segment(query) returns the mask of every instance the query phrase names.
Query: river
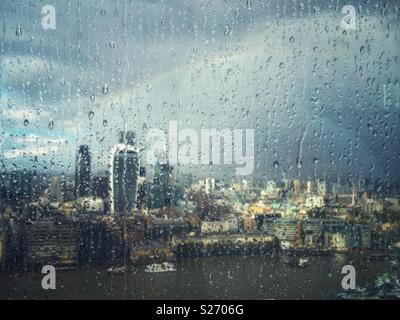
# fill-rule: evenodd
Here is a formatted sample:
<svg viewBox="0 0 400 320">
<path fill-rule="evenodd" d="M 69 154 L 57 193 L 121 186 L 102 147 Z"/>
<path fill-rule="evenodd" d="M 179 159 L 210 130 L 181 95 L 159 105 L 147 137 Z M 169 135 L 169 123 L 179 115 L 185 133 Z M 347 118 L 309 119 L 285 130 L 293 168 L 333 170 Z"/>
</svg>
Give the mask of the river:
<svg viewBox="0 0 400 320">
<path fill-rule="evenodd" d="M 309 257 L 310 265 L 305 268 L 295 268 L 286 264 L 281 256 L 257 255 L 255 256 L 237 256 L 215 257 L 181 260 L 176 263 L 177 271 L 162 273 L 145 273 L 142 267 L 129 269 L 125 275 L 112 275 L 107 273 L 105 268 L 97 268 L 57 271 L 56 290 L 43 290 L 41 286 L 42 275 L 29 273 L 18 275 L 0 273 L 0 299 L 328 299 L 332 298 L 332 293 L 341 289 L 341 267 L 347 264 L 352 264 L 356 269 L 356 284 L 361 286 L 374 279 L 378 275 L 391 270 L 390 262 L 380 261 L 368 261 L 362 256 L 350 259 L 344 255 L 337 255 L 330 257 Z"/>
</svg>

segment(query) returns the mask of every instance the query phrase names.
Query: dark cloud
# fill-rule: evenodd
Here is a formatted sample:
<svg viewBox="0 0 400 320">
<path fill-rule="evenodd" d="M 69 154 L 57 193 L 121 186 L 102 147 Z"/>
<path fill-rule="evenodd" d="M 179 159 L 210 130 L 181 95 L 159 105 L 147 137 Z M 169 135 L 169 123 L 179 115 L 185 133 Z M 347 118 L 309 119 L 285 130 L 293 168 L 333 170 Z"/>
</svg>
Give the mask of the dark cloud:
<svg viewBox="0 0 400 320">
<path fill-rule="evenodd" d="M 334 1 L 222 1 L 56 1 L 57 29 L 44 31 L 41 26 L 41 2 L 28 3 L 23 1 L 7 2 L 1 12 L 4 18 L 1 38 L 2 102 L 10 98 L 16 110 L 40 108 L 44 113 L 37 125 L 45 129 L 52 120 L 56 131 L 76 134 L 76 142 L 72 137 L 71 146 L 84 141 L 92 146 L 96 167 L 101 169 L 120 128 L 135 129 L 143 145 L 146 130 L 153 127 L 166 128 L 170 120 L 179 120 L 181 127 L 254 128 L 256 133 L 256 156 L 257 172 L 273 175 L 334 175 L 339 172 L 381 176 L 399 176 L 395 166 L 398 160 L 399 138 L 397 99 L 400 49 L 399 44 L 399 8 L 395 1 L 359 1 L 355 3 L 359 20 L 358 30 L 345 32 L 340 27 L 342 2 Z M 23 125 L 21 119 L 6 119 L 3 112 L 3 131 Z M 383 84 L 388 85 L 385 104 Z M 44 62 L 41 68 L 35 67 L 35 61 Z M 22 35 L 15 34 L 18 26 L 22 27 Z M 296 164 L 299 157 L 300 148 L 301 168 Z M 88 113 L 93 111 L 94 117 L 89 119 Z M 273 167 L 274 161 L 280 164 L 278 168 Z"/>
</svg>

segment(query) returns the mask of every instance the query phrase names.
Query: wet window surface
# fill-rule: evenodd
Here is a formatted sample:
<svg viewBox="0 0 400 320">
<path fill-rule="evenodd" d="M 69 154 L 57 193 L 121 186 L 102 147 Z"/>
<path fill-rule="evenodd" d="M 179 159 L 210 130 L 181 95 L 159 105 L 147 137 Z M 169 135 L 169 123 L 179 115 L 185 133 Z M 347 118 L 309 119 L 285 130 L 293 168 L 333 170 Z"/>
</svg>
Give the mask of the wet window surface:
<svg viewBox="0 0 400 320">
<path fill-rule="evenodd" d="M 119 0 L 37 1 L 17 0 L 0 3 L 0 299 L 396 299 L 400 299 L 399 265 L 400 255 L 400 177 L 398 166 L 400 155 L 400 1 L 283 0 L 219 0 L 215 1 Z"/>
</svg>

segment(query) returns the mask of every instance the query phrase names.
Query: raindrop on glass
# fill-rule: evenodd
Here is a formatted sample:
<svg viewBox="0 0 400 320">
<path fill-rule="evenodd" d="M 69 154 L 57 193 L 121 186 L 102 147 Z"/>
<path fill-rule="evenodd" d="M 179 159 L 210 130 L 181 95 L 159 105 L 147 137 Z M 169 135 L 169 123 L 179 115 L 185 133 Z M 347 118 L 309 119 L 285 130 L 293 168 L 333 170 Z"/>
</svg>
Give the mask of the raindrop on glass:
<svg viewBox="0 0 400 320">
<path fill-rule="evenodd" d="M 251 0 L 247 0 L 247 7 L 250 11 L 252 9 L 252 5 Z"/>
<path fill-rule="evenodd" d="M 21 26 L 17 26 L 16 31 L 16 35 L 17 37 L 21 37 L 22 35 L 22 27 Z"/>
<path fill-rule="evenodd" d="M 302 161 L 298 158 L 297 157 L 296 166 L 299 170 L 302 166 Z"/>
</svg>

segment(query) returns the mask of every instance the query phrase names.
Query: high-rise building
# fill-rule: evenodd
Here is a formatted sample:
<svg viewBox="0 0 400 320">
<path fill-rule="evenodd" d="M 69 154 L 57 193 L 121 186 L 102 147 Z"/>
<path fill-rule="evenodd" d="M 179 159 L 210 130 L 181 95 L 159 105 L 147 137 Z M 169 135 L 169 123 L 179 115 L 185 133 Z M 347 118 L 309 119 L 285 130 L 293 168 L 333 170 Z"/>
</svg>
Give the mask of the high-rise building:
<svg viewBox="0 0 400 320">
<path fill-rule="evenodd" d="M 76 157 L 75 185 L 76 195 L 79 197 L 87 196 L 90 192 L 90 185 L 91 163 L 91 158 L 88 145 L 80 145 Z"/>
<path fill-rule="evenodd" d="M 274 180 L 267 180 L 266 183 L 266 187 L 265 185 L 266 190 L 268 193 L 273 192 L 277 189 L 276 181 Z"/>
<path fill-rule="evenodd" d="M 95 197 L 99 197 L 103 199 L 106 199 L 109 195 L 109 187 L 110 183 L 109 181 L 109 177 L 108 175 L 106 176 L 94 176 L 92 186 L 93 194 Z"/>
<path fill-rule="evenodd" d="M 9 193 L 11 202 L 15 203 L 19 203 L 22 201 L 30 201 L 32 196 L 32 172 L 25 170 L 12 171 L 10 174 L 10 191 Z"/>
<path fill-rule="evenodd" d="M 339 176 L 334 183 L 332 185 L 332 192 L 335 196 L 336 195 L 343 193 L 343 190 L 341 182 Z"/>
<path fill-rule="evenodd" d="M 194 180 L 193 178 L 193 174 L 189 173 L 187 174 L 182 174 L 178 176 L 179 182 L 179 184 L 182 189 L 187 189 L 191 188 Z"/>
<path fill-rule="evenodd" d="M 0 171 L 0 217 L 4 212 L 4 208 L 6 205 L 8 197 L 6 182 L 2 173 Z"/>
<path fill-rule="evenodd" d="M 215 179 L 213 178 L 206 178 L 205 181 L 205 193 L 208 194 L 209 194 L 215 190 Z"/>
<path fill-rule="evenodd" d="M 306 183 L 306 193 L 308 194 L 312 194 L 314 190 L 313 189 L 313 181 L 311 180 L 307 180 Z"/>
<path fill-rule="evenodd" d="M 62 176 L 56 176 L 52 177 L 51 181 L 47 190 L 47 194 L 50 201 L 55 202 L 64 202 L 65 188 L 65 176 L 61 175 Z"/>
<path fill-rule="evenodd" d="M 173 167 L 168 163 L 160 164 L 158 161 L 155 167 L 154 178 L 152 190 L 152 195 L 151 206 L 157 208 L 163 207 L 172 203 L 173 199 L 173 194 L 174 192 L 172 182 L 173 178 L 172 177 L 172 173 Z"/>
<path fill-rule="evenodd" d="M 325 197 L 326 195 L 326 191 L 327 191 L 326 187 L 326 183 L 324 179 L 320 179 L 318 180 L 317 181 L 317 194 L 320 196 Z"/>
<path fill-rule="evenodd" d="M 149 187 L 150 187 L 148 183 L 146 183 L 146 168 L 144 167 L 140 167 L 140 177 L 138 183 L 138 188 L 137 203 L 138 209 L 140 209 L 142 213 L 146 206 L 149 193 Z"/>
<path fill-rule="evenodd" d="M 296 196 L 300 194 L 301 190 L 301 181 L 298 179 L 294 179 L 293 182 L 293 194 Z"/>
<path fill-rule="evenodd" d="M 113 148 L 110 169 L 110 198 L 111 212 L 121 214 L 131 214 L 133 210 L 137 208 L 137 197 L 140 163 L 138 148 L 135 144 L 135 134 L 130 131 L 125 132 L 120 132 L 119 139 L 119 143 Z"/>
</svg>

